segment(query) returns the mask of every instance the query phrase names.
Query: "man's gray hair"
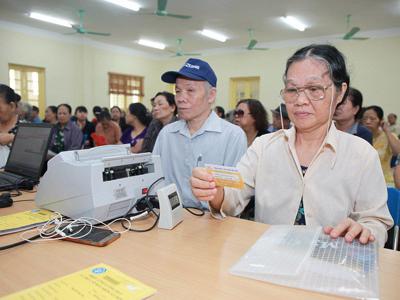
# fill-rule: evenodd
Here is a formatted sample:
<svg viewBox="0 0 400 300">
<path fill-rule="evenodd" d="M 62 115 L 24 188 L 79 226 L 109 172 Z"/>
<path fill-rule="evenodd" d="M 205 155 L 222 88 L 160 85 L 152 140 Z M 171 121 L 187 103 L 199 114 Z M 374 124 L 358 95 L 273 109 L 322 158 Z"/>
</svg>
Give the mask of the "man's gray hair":
<svg viewBox="0 0 400 300">
<path fill-rule="evenodd" d="M 208 96 L 210 92 L 213 87 L 212 86 L 208 81 L 204 81 L 204 85 L 206 93 L 207 97 Z"/>
</svg>

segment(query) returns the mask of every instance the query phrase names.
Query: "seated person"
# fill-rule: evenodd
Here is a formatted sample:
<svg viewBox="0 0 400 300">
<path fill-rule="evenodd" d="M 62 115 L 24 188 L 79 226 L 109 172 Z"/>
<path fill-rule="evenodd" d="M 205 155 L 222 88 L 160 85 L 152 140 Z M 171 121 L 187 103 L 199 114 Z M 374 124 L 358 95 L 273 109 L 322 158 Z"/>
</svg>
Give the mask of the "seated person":
<svg viewBox="0 0 400 300">
<path fill-rule="evenodd" d="M 384 113 L 381 107 L 375 105 L 371 105 L 373 106 L 366 107 L 363 113 L 362 123 L 372 132 L 372 145 L 377 151 L 379 155 L 381 166 L 386 180 L 386 184 L 390 186 L 394 186 L 393 170 L 391 164 L 392 157 L 400 154 L 400 142 L 396 135 L 391 132 L 389 126 L 384 120 Z"/>
<path fill-rule="evenodd" d="M 102 111 L 98 116 L 98 121 L 95 129 L 95 133 L 97 136 L 104 137 L 105 141 L 105 144 L 118 144 L 120 143 L 121 135 L 122 135 L 121 130 L 118 124 L 111 120 L 111 116 L 109 112 L 107 111 Z M 96 146 L 100 146 L 97 143 Z"/>
<path fill-rule="evenodd" d="M 220 106 L 216 106 L 214 109 L 215 112 L 220 118 L 225 119 L 225 112 L 224 108 Z"/>
<path fill-rule="evenodd" d="M 39 108 L 36 106 L 32 106 L 31 116 L 30 118 L 32 123 L 41 123 L 44 122 L 40 119 L 39 114 Z"/>
<path fill-rule="evenodd" d="M 157 138 L 153 153 L 161 156 L 162 168 L 167 184 L 172 183 L 176 184 L 182 198 L 183 206 L 203 208 L 202 204 L 195 198 L 190 189 L 189 179 L 193 168 L 203 163 L 231 166 L 235 166 L 247 148 L 246 138 L 242 129 L 218 117 L 212 109 L 216 96 L 217 77 L 209 64 L 202 60 L 190 58 L 178 72 L 171 71 L 163 74 L 161 78 L 164 82 L 175 83 L 176 94 L 175 99 L 180 120 L 169 124 L 162 129 Z"/>
<path fill-rule="evenodd" d="M 82 141 L 82 134 L 81 130 L 77 127 L 75 123 L 70 120 L 72 111 L 71 105 L 63 103 L 65 104 L 60 104 L 57 108 L 57 119 L 58 121 L 52 130 L 52 136 L 50 146 L 50 150 L 55 153 L 59 153 L 63 151 L 76 150 L 81 149 Z"/>
<path fill-rule="evenodd" d="M 18 103 L 21 99 L 20 95 L 16 94 L 13 89 L 6 85 L 0 83 L 0 168 L 4 167 L 7 161 L 11 146 L 14 140 L 15 135 L 18 127 L 18 118 L 17 111 Z"/>
<path fill-rule="evenodd" d="M 364 139 L 372 145 L 372 132 L 367 128 L 357 122 L 361 118 L 362 112 L 362 107 L 363 97 L 360 91 L 354 88 L 349 87 L 349 92 L 347 98 L 340 103 L 337 107 L 335 111 L 334 116 L 335 124 L 338 130 L 344 131 Z"/>
<path fill-rule="evenodd" d="M 127 124 L 130 125 L 124 132 L 121 138 L 121 143 L 126 144 L 130 144 L 132 153 L 139 153 L 142 148 L 142 143 L 147 131 L 147 127 L 151 121 L 151 117 L 145 106 L 141 103 L 131 103 L 129 107 L 126 119 Z"/>
<path fill-rule="evenodd" d="M 387 191 L 380 165 L 378 155 L 371 145 L 364 140 L 336 129 L 332 119 L 336 106 L 345 99 L 350 80 L 343 55 L 334 47 L 329 45 L 311 45 L 298 50 L 287 61 L 283 87 L 281 94 L 293 125 L 289 130 L 282 130 L 257 138 L 238 164 L 246 186 L 242 190 L 230 188 L 217 187 L 213 178 L 204 168 L 194 168 L 191 180 L 192 191 L 197 199 L 208 202 L 213 215 L 219 217 L 239 215 L 254 194 L 255 196 L 255 221 L 271 224 L 324 226 L 324 232 L 334 238 L 341 236 L 348 242 L 358 239 L 363 244 L 375 241 L 382 247 L 387 239 L 387 230 L 394 224 L 387 206 Z"/>
<path fill-rule="evenodd" d="M 43 121 L 43 122 L 55 125 L 57 122 L 57 107 L 55 106 L 48 106 L 45 111 L 45 117 Z"/>
<path fill-rule="evenodd" d="M 113 106 L 110 111 L 112 120 L 118 124 L 119 124 L 120 127 L 122 132 L 123 132 L 127 129 L 129 125 L 126 123 L 126 119 L 124 115 L 123 117 L 123 113 L 119 106 Z"/>
<path fill-rule="evenodd" d="M 101 107 L 96 105 L 97 106 L 94 106 L 92 110 L 93 114 L 94 117 L 93 118 L 91 122 L 94 124 L 95 127 L 97 125 L 99 116 L 102 111 L 102 108 Z"/>
<path fill-rule="evenodd" d="M 256 137 L 258 137 L 264 134 L 268 133 L 267 128 L 268 123 L 266 110 L 260 101 L 255 99 L 242 99 L 237 103 L 235 112 L 234 113 L 234 123 L 239 126 L 243 129 L 246 135 L 247 139 L 247 145 L 250 146 Z"/>
<path fill-rule="evenodd" d="M 279 130 L 283 128 L 284 129 L 289 129 L 291 125 L 289 117 L 287 112 L 286 105 L 282 103 L 275 110 L 271 110 L 273 121 L 271 125 L 268 129 L 270 132 L 274 132 Z"/>
<path fill-rule="evenodd" d="M 157 138 L 159 133 L 164 126 L 177 120 L 176 114 L 177 110 L 175 100 L 175 96 L 171 93 L 163 91 L 165 92 L 158 92 L 154 98 L 153 97 L 152 112 L 153 119 L 148 127 L 147 132 L 144 138 L 141 152 L 152 152 Z"/>
<path fill-rule="evenodd" d="M 81 129 L 82 133 L 82 149 L 86 149 L 94 147 L 94 144 L 92 136 L 91 136 L 94 131 L 95 133 L 95 127 L 87 118 L 88 112 L 86 107 L 84 106 L 77 106 L 75 110 L 75 119 L 76 117 L 75 124 Z"/>
</svg>

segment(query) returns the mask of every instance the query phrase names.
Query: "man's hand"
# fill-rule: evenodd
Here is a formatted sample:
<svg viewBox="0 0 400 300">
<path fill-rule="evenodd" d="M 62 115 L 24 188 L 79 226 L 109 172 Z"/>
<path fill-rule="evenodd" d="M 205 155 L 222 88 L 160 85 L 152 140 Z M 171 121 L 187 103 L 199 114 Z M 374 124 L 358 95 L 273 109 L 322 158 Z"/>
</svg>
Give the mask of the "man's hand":
<svg viewBox="0 0 400 300">
<path fill-rule="evenodd" d="M 335 227 L 329 226 L 324 227 L 324 232 L 330 235 L 331 238 L 336 238 L 340 236 L 344 236 L 344 237 L 347 242 L 351 242 L 355 239 L 359 238 L 358 239 L 361 244 L 366 244 L 375 240 L 375 237 L 372 235 L 370 230 L 353 220 L 349 218 L 346 218 Z"/>
</svg>

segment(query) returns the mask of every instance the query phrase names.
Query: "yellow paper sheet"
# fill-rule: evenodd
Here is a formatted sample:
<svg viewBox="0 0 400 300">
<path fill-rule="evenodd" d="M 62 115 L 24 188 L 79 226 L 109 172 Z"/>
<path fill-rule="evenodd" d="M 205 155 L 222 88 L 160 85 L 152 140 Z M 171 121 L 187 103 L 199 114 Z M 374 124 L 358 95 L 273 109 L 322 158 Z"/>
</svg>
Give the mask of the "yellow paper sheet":
<svg viewBox="0 0 400 300">
<path fill-rule="evenodd" d="M 10 233 L 34 227 L 39 224 L 46 222 L 53 218 L 54 213 L 50 211 L 46 210 L 38 209 L 33 209 L 35 210 L 26 211 L 18 213 L 2 216 L 0 218 L 0 234 Z"/>
<path fill-rule="evenodd" d="M 123 299 L 136 300 L 148 298 L 156 292 L 156 290 L 140 282 L 105 264 L 99 264 L 83 270 L 48 282 L 1 298 L 3 300 L 44 299 L 72 300 L 71 299 L 97 300 L 99 299 L 106 300 Z"/>
</svg>

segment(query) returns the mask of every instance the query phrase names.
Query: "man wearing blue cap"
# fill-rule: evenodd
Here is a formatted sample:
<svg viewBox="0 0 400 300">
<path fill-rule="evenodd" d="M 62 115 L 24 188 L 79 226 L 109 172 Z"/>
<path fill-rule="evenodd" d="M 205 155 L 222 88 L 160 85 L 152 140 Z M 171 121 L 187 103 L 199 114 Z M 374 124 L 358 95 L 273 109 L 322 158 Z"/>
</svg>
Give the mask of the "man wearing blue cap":
<svg viewBox="0 0 400 300">
<path fill-rule="evenodd" d="M 202 204 L 193 196 L 189 181 L 193 167 L 205 164 L 213 164 L 229 166 L 235 166 L 247 149 L 246 137 L 241 128 L 219 118 L 211 108 L 216 98 L 216 91 L 217 77 L 208 63 L 199 59 L 190 58 L 178 72 L 172 71 L 164 73 L 161 78 L 164 82 L 176 84 L 175 88 L 176 94 L 175 98 L 178 110 L 179 120 L 164 127 L 157 138 L 153 153 L 161 156 L 162 167 L 167 184 L 172 183 L 176 184 L 182 197 L 183 205 L 187 207 L 196 207 L 201 208 Z"/>
</svg>

